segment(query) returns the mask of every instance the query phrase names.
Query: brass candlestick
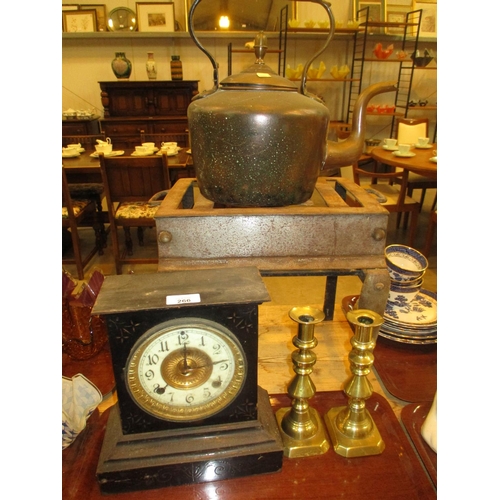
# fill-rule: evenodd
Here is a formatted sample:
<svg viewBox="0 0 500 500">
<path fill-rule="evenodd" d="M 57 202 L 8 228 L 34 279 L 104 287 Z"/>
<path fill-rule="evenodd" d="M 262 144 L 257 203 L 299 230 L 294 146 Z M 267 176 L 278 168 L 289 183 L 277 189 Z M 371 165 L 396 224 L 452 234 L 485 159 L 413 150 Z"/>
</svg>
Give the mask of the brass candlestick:
<svg viewBox="0 0 500 500">
<path fill-rule="evenodd" d="M 295 458 L 322 454 L 326 452 L 330 446 L 325 429 L 320 416 L 314 408 L 310 407 L 308 401 L 316 393 L 316 388 L 310 377 L 317 357 L 311 350 L 317 345 L 317 340 L 314 336 L 314 325 L 324 320 L 325 316 L 322 310 L 310 307 L 295 307 L 289 311 L 290 318 L 299 324 L 298 335 L 293 338 L 293 343 L 298 349 L 292 353 L 292 360 L 296 375 L 288 387 L 288 394 L 292 399 L 292 406 L 278 410 L 276 414 L 284 446 L 284 455 L 291 458 Z"/>
<path fill-rule="evenodd" d="M 365 401 L 373 394 L 373 388 L 367 377 L 370 372 L 374 360 L 373 351 L 376 341 L 373 331 L 383 323 L 383 318 L 375 312 L 365 309 L 360 309 L 347 312 L 347 319 L 355 329 L 351 341 L 352 349 L 349 355 L 350 366 L 353 375 L 346 384 L 344 391 L 349 398 L 347 407 L 335 407 L 330 409 L 325 416 L 326 425 L 334 446 L 335 451 L 340 455 L 347 457 L 355 457 L 381 454 L 385 447 L 385 444 L 370 414 L 366 408 Z"/>
</svg>

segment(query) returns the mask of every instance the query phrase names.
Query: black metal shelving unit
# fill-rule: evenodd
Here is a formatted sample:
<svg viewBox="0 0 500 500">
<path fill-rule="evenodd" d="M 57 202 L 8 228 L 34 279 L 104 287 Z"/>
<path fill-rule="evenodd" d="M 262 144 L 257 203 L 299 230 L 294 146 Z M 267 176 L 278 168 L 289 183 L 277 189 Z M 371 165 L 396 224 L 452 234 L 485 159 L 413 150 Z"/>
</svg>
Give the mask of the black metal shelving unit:
<svg viewBox="0 0 500 500">
<path fill-rule="evenodd" d="M 395 113 L 379 114 L 379 116 L 386 116 L 391 118 L 391 137 L 395 135 L 398 117 L 406 117 L 408 113 L 415 66 L 410 56 L 418 48 L 420 27 L 422 11 L 421 9 L 406 13 L 405 23 L 370 21 L 369 7 L 358 10 L 359 29 L 355 35 L 352 63 L 352 79 L 349 90 L 347 124 L 351 119 L 355 103 L 359 95 L 366 86 L 363 82 L 366 62 L 398 65 L 398 88 L 394 97 Z M 399 59 L 395 58 L 379 59 L 371 55 L 367 56 L 369 38 L 373 35 L 385 34 L 387 29 L 401 30 L 402 39 L 401 44 L 401 51 L 406 53 L 406 57 Z"/>
</svg>

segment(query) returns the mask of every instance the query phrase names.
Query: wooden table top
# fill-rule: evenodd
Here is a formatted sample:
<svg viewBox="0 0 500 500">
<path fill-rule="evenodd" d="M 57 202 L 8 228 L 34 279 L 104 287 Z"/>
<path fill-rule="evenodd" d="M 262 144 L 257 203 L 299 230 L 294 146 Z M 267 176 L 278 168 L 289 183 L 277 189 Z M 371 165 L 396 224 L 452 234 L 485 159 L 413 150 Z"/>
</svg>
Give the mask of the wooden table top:
<svg viewBox="0 0 500 500">
<path fill-rule="evenodd" d="M 385 443 L 385 449 L 381 455 L 353 458 L 345 458 L 339 455 L 331 448 L 323 455 L 294 459 L 284 458 L 282 470 L 278 472 L 229 480 L 111 495 L 107 498 L 154 500 L 165 498 L 186 498 L 230 500 L 309 498 L 320 499 L 345 498 L 398 499 L 402 498 L 419 500 L 437 498 L 436 491 L 402 427 L 385 399 L 375 392 L 367 402 L 367 407 L 375 422 Z M 109 414 L 109 409 L 100 415 L 97 411 L 89 418 L 86 428 L 72 445 L 62 452 L 63 471 L 62 478 L 63 497 L 67 500 L 89 500 L 105 498 L 100 493 L 95 474 L 101 446 Z M 317 393 L 309 403 L 323 416 L 330 408 L 345 405 L 348 400 L 341 391 Z M 273 411 L 290 406 L 290 399 L 286 394 L 270 395 Z"/>
<path fill-rule="evenodd" d="M 98 158 L 90 156 L 96 152 L 89 149 L 80 154 L 79 156 L 70 158 L 63 158 L 63 165 L 64 167 L 80 173 L 94 173 L 95 171 L 100 169 L 100 163 Z M 168 163 L 170 168 L 185 168 L 191 161 L 191 155 L 187 153 L 188 149 L 186 148 L 182 148 L 177 155 L 168 157 Z M 130 156 L 134 151 L 133 149 L 124 150 L 124 157 Z"/>
<path fill-rule="evenodd" d="M 394 156 L 391 151 L 386 150 L 381 147 L 374 147 L 371 151 L 371 156 L 378 161 L 395 167 L 399 167 L 411 172 L 435 179 L 437 178 L 437 163 L 430 162 L 430 158 L 434 157 L 437 149 L 437 144 L 433 144 L 431 148 L 427 149 L 421 149 L 412 147 L 410 151 L 416 154 L 410 158 Z"/>
</svg>

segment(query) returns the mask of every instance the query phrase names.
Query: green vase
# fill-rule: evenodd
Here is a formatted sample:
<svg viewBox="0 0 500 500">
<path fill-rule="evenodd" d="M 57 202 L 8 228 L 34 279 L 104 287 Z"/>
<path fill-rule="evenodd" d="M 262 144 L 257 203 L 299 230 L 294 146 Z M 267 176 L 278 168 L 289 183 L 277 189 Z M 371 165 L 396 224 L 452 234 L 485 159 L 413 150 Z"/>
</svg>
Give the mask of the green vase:
<svg viewBox="0 0 500 500">
<path fill-rule="evenodd" d="M 126 57 L 125 52 L 115 52 L 115 58 L 112 60 L 111 65 L 112 69 L 117 79 L 124 80 L 128 80 L 130 76 L 132 69 L 132 63 Z"/>
</svg>

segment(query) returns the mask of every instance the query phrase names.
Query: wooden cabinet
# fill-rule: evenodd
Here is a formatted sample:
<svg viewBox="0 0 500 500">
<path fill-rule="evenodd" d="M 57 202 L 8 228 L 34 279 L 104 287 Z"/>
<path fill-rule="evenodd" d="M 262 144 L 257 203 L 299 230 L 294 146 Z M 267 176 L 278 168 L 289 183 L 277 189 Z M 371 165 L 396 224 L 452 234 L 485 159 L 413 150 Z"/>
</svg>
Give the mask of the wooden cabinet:
<svg viewBox="0 0 500 500">
<path fill-rule="evenodd" d="M 62 136 L 68 136 L 94 135 L 100 133 L 99 116 L 95 115 L 88 119 L 77 119 L 62 117 Z"/>
<path fill-rule="evenodd" d="M 101 90 L 101 99 L 104 110 L 104 117 L 101 121 L 101 127 L 104 133 L 111 138 L 115 148 L 131 148 L 139 144 L 141 131 L 148 133 L 175 133 L 184 132 L 188 129 L 187 109 L 192 99 L 198 92 L 198 81 L 187 80 L 185 81 L 127 81 L 99 82 Z"/>
</svg>

